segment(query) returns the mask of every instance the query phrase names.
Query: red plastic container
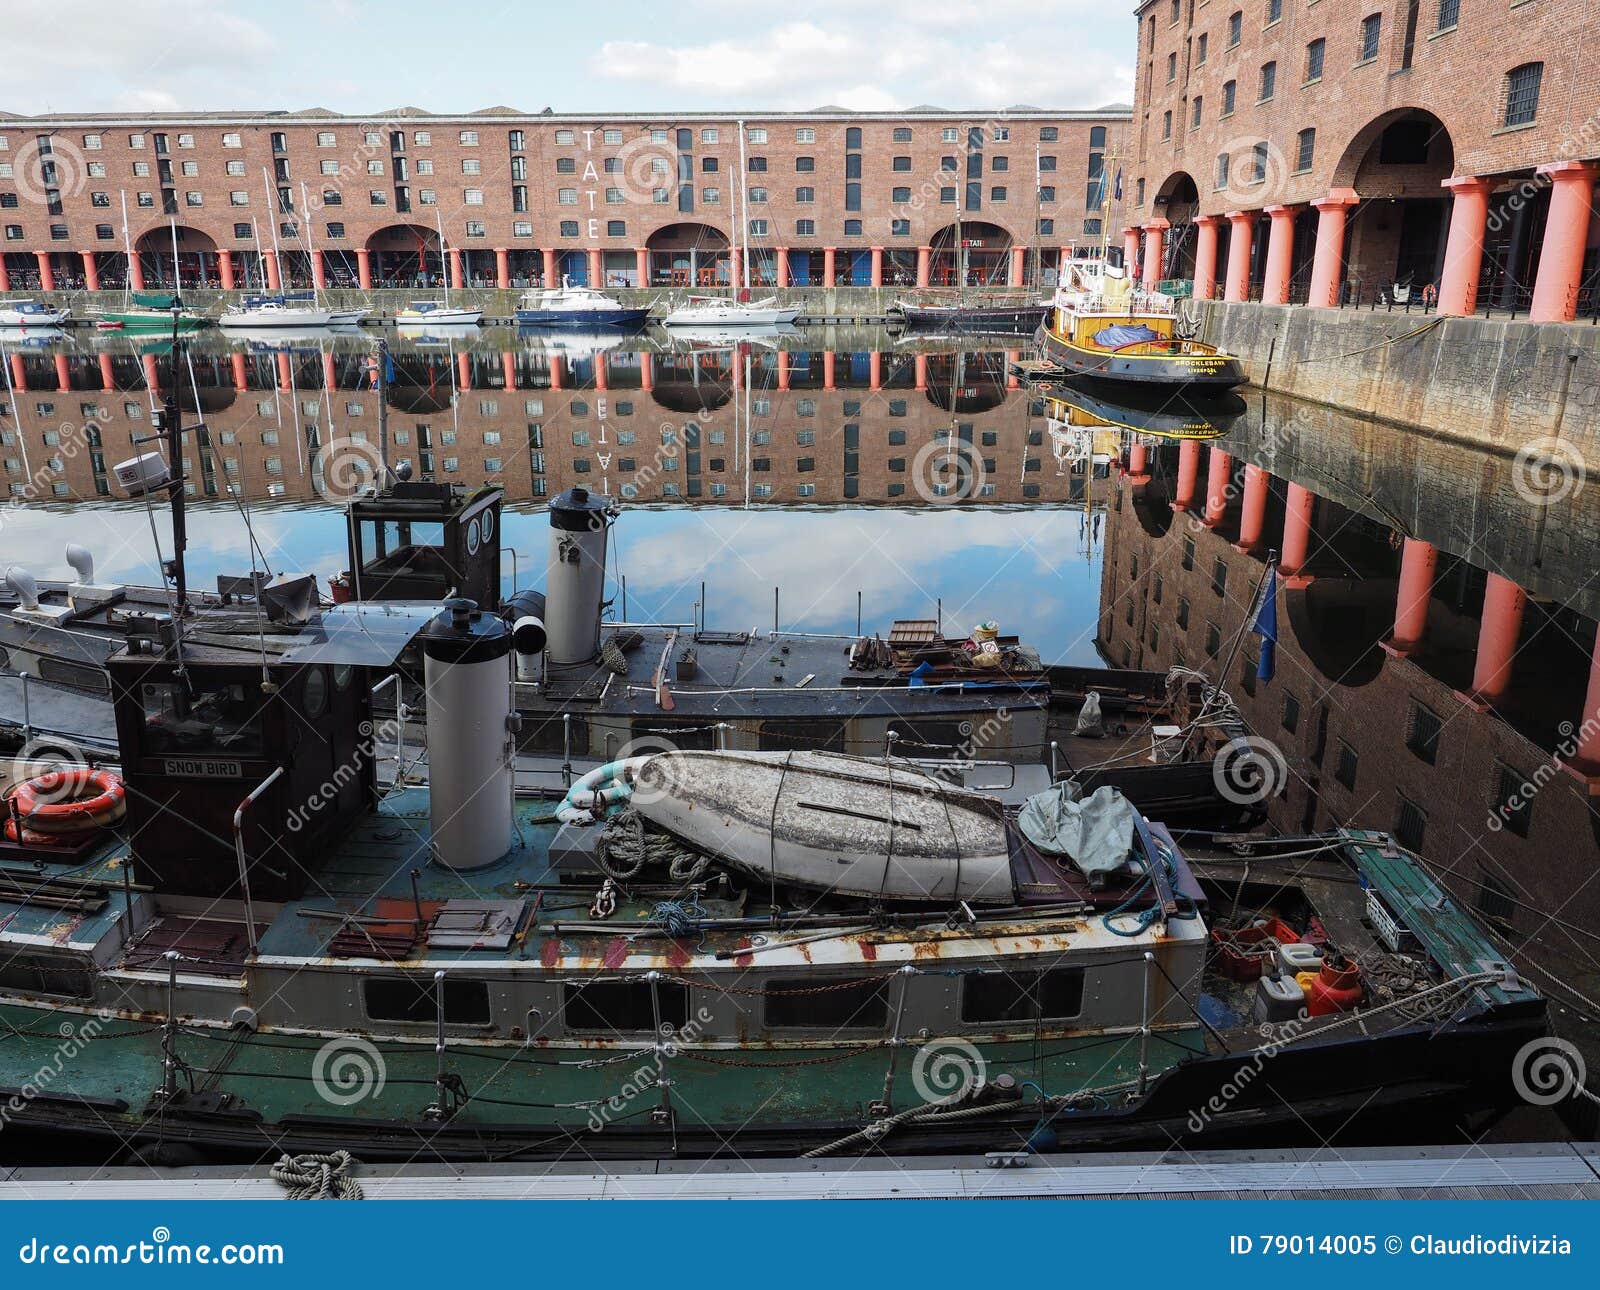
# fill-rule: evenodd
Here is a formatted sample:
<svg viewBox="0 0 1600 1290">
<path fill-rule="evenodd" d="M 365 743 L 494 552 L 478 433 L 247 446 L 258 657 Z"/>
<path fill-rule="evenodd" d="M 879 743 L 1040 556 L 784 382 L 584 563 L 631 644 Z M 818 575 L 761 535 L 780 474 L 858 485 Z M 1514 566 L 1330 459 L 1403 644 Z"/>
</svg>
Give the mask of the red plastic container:
<svg viewBox="0 0 1600 1290">
<path fill-rule="evenodd" d="M 1307 1008 L 1310 1016 L 1324 1016 L 1349 1011 L 1358 1005 L 1364 996 L 1360 966 L 1343 956 L 1335 955 L 1327 958 L 1307 993 Z"/>
<path fill-rule="evenodd" d="M 1280 919 L 1272 918 L 1263 923 L 1238 929 L 1212 928 L 1211 937 L 1218 950 L 1220 968 L 1224 975 L 1235 981 L 1246 982 L 1259 979 L 1264 971 L 1276 963 L 1278 945 L 1299 942 L 1298 934 Z"/>
</svg>

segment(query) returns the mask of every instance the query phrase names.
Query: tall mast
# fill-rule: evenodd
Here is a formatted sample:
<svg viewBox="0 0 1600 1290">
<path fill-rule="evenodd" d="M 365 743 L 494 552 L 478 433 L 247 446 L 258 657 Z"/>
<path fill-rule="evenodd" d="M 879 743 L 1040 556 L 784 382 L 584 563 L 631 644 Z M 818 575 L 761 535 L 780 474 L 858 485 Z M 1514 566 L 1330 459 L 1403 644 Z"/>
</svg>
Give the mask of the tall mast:
<svg viewBox="0 0 1600 1290">
<path fill-rule="evenodd" d="M 174 295 L 181 295 L 181 274 L 176 227 L 176 219 L 174 214 L 169 220 L 171 242 L 174 258 Z"/>
<path fill-rule="evenodd" d="M 746 180 L 745 126 L 743 120 L 739 120 L 737 124 L 739 148 L 739 165 L 742 187 Z M 748 232 L 746 229 L 743 241 L 742 275 L 741 281 L 747 290 L 750 285 L 750 262 Z M 745 205 L 747 215 L 747 199 Z"/>
<path fill-rule="evenodd" d="M 281 291 L 283 279 L 283 267 L 278 235 L 278 212 L 275 202 L 275 194 L 268 169 L 263 165 L 264 185 L 268 199 L 268 211 L 272 218 L 271 229 L 275 263 L 278 267 Z"/>
<path fill-rule="evenodd" d="M 262 290 L 265 290 L 265 274 L 262 262 L 262 252 L 257 219 L 252 215 L 251 221 L 252 229 L 252 239 L 255 251 L 257 272 L 262 277 Z"/>
<path fill-rule="evenodd" d="M 128 222 L 125 190 L 120 190 L 122 225 L 125 246 L 124 301 L 124 308 L 131 306 L 131 282 L 133 274 L 133 256 L 130 231 Z"/>
<path fill-rule="evenodd" d="M 441 260 L 441 274 L 444 284 L 444 305 L 448 309 L 450 301 L 450 281 L 451 277 L 442 222 L 442 209 L 436 204 L 435 208 L 439 247 Z"/>
<path fill-rule="evenodd" d="M 958 301 L 964 301 L 966 281 L 965 251 L 961 217 L 966 195 L 967 173 L 970 162 L 971 146 L 970 125 L 964 122 L 962 126 L 962 145 L 960 153 L 960 170 L 958 174 L 957 197 L 955 217 L 955 269 L 959 294 Z"/>
<path fill-rule="evenodd" d="M 313 226 L 305 182 L 302 179 L 301 184 L 303 218 L 306 232 L 307 253 L 310 260 L 313 288 L 313 301 L 316 308 L 320 309 L 320 291 L 317 286 L 319 275 L 317 269 L 316 252 L 314 242 Z"/>
</svg>

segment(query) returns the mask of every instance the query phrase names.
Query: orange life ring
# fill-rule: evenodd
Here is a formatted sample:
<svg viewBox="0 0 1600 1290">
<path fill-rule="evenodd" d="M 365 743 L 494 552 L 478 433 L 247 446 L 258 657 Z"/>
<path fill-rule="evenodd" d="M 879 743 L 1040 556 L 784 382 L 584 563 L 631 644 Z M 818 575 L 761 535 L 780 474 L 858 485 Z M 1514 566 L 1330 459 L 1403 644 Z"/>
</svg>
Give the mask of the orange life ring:
<svg viewBox="0 0 1600 1290">
<path fill-rule="evenodd" d="M 26 831 L 49 835 L 76 833 L 113 824 L 121 820 L 126 812 L 125 789 L 120 777 L 109 771 L 73 767 L 50 771 L 26 781 L 16 789 L 11 799 Z M 14 818 L 8 831 L 8 836 L 16 829 Z"/>
</svg>

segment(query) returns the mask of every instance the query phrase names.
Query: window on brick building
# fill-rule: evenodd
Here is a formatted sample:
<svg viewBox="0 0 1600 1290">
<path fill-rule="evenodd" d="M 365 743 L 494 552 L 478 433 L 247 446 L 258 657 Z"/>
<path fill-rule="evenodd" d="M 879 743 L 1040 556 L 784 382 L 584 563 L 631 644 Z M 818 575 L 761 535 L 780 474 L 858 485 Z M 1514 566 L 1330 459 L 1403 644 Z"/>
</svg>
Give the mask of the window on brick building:
<svg viewBox="0 0 1600 1290">
<path fill-rule="evenodd" d="M 1278 22 L 1282 16 L 1282 0 L 1268 0 L 1267 11 L 1267 25 Z"/>
<path fill-rule="evenodd" d="M 1170 140 L 1172 132 L 1172 112 L 1168 110 L 1163 113 L 1162 140 Z"/>
<path fill-rule="evenodd" d="M 1437 758 L 1439 738 L 1443 727 L 1440 718 L 1430 709 L 1419 703 L 1413 703 L 1410 725 L 1406 739 L 1407 748 L 1428 764 L 1434 764 Z"/>
<path fill-rule="evenodd" d="M 1223 96 L 1222 113 L 1224 117 L 1231 115 L 1235 109 L 1236 89 L 1236 81 L 1228 80 L 1222 87 Z"/>
<path fill-rule="evenodd" d="M 1505 106 L 1503 126 L 1515 126 L 1533 122 L 1536 118 L 1542 75 L 1543 63 L 1528 63 L 1513 69 L 1507 73 L 1505 83 Z"/>
<path fill-rule="evenodd" d="M 1258 101 L 1266 101 L 1273 98 L 1275 91 L 1276 63 L 1270 61 L 1262 65 L 1260 72 L 1260 87 L 1258 97 Z"/>
<path fill-rule="evenodd" d="M 1363 18 L 1361 26 L 1361 44 L 1360 61 L 1364 62 L 1376 58 L 1378 54 L 1381 34 L 1382 14 L 1374 13 Z"/>
<path fill-rule="evenodd" d="M 1267 142 L 1263 141 L 1254 145 L 1253 154 L 1252 182 L 1261 183 L 1266 181 L 1269 162 L 1269 146 Z"/>
<path fill-rule="evenodd" d="M 1177 68 L 1177 57 L 1175 52 L 1168 54 L 1167 69 L 1167 82 L 1171 83 L 1175 81 Z"/>
<path fill-rule="evenodd" d="M 1306 50 L 1305 80 L 1309 82 L 1319 80 L 1323 73 L 1323 69 L 1325 50 L 1325 39 L 1319 38 L 1308 43 Z"/>
<path fill-rule="evenodd" d="M 1232 48 L 1239 45 L 1242 35 L 1242 11 L 1235 10 L 1228 18 L 1228 47 Z"/>
<path fill-rule="evenodd" d="M 1427 814 L 1420 806 L 1401 795 L 1398 801 L 1396 820 L 1393 831 L 1396 839 L 1402 846 L 1415 853 L 1421 853 L 1424 843 Z"/>
<path fill-rule="evenodd" d="M 1460 0 L 1439 0 L 1437 30 L 1442 31 L 1448 30 L 1457 26 L 1459 17 Z"/>
<path fill-rule="evenodd" d="M 1315 129 L 1307 128 L 1298 132 L 1297 143 L 1296 172 L 1308 171 L 1312 166 L 1314 158 L 1315 136 Z"/>
<path fill-rule="evenodd" d="M 1359 756 L 1352 746 L 1341 740 L 1338 745 L 1338 752 L 1334 775 L 1336 781 L 1348 790 L 1355 791 L 1359 761 Z"/>
<path fill-rule="evenodd" d="M 1192 112 L 1191 128 L 1197 128 L 1201 125 L 1203 112 L 1203 97 L 1198 95 L 1193 99 Z"/>
<path fill-rule="evenodd" d="M 1204 65 L 1207 59 L 1208 45 L 1208 35 L 1203 33 L 1198 36 L 1196 46 L 1196 57 L 1195 61 L 1197 66 Z"/>
<path fill-rule="evenodd" d="M 1505 829 L 1521 837 L 1527 837 L 1531 826 L 1532 797 L 1524 777 L 1507 765 L 1499 764 L 1495 799 L 1491 804 L 1495 816 L 1503 822 Z"/>
</svg>

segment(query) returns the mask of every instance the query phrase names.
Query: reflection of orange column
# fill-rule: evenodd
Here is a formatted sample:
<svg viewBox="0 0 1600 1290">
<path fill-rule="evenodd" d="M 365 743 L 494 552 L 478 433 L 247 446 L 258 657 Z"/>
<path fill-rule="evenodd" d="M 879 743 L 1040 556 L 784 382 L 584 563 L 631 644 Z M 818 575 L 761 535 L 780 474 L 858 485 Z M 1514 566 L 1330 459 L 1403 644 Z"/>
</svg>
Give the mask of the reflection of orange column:
<svg viewBox="0 0 1600 1290">
<path fill-rule="evenodd" d="M 71 374 L 67 354 L 55 354 L 54 361 L 58 391 L 65 393 L 71 391 Z"/>
<path fill-rule="evenodd" d="M 94 252 L 90 251 L 81 252 L 86 291 L 96 291 L 100 290 L 97 260 Z"/>
<path fill-rule="evenodd" d="M 1316 497 L 1307 489 L 1291 482 L 1287 487 L 1283 542 L 1279 570 L 1288 587 L 1304 587 L 1313 580 L 1304 571 L 1308 557 Z"/>
<path fill-rule="evenodd" d="M 1457 695 L 1470 705 L 1480 709 L 1491 707 L 1508 690 L 1512 677 L 1512 664 L 1519 639 L 1526 602 L 1526 593 L 1514 583 L 1490 571 L 1488 576 L 1471 690 Z"/>
<path fill-rule="evenodd" d="M 1147 483 L 1149 479 L 1147 446 L 1141 441 L 1136 441 L 1129 446 L 1128 463 L 1129 482 L 1136 485 Z"/>
<path fill-rule="evenodd" d="M 457 373 L 458 387 L 463 390 L 469 390 L 473 389 L 472 378 L 472 369 L 469 355 L 464 352 L 457 356 Z"/>
<path fill-rule="evenodd" d="M 543 282 L 545 286 L 552 287 L 560 285 L 557 279 L 556 268 L 556 253 L 554 249 L 546 249 L 542 251 L 543 273 Z"/>
<path fill-rule="evenodd" d="M 159 368 L 155 354 L 146 354 L 141 356 L 141 363 L 144 373 L 147 390 L 156 391 L 160 390 Z"/>
<path fill-rule="evenodd" d="M 113 359 L 109 352 L 101 352 L 98 356 L 98 362 L 100 373 L 102 390 L 111 391 L 116 388 Z"/>
<path fill-rule="evenodd" d="M 883 264 L 884 248 L 880 246 L 871 247 L 870 259 L 871 285 L 875 287 L 883 286 Z"/>
<path fill-rule="evenodd" d="M 268 288 L 273 291 L 280 291 L 282 288 L 279 262 L 276 252 L 268 251 L 262 253 L 265 264 Z"/>
<path fill-rule="evenodd" d="M 917 256 L 917 286 L 924 288 L 930 285 L 932 247 L 927 245 L 918 247 Z"/>
<path fill-rule="evenodd" d="M 1228 505 L 1228 489 L 1231 478 L 1233 462 L 1230 455 L 1212 446 L 1209 456 L 1205 518 L 1206 526 L 1215 528 L 1224 518 Z"/>
<path fill-rule="evenodd" d="M 13 390 L 20 392 L 28 392 L 28 386 L 26 368 L 21 353 L 14 352 L 10 355 L 11 381 Z M 145 356 L 151 360 L 150 356 Z"/>
<path fill-rule="evenodd" d="M 1155 291 L 1159 283 L 1164 263 L 1164 233 L 1171 225 L 1165 218 L 1153 220 L 1144 226 L 1144 256 L 1142 264 L 1142 283 L 1145 291 Z"/>
<path fill-rule="evenodd" d="M 1411 654 L 1421 643 L 1425 636 L 1430 599 L 1438 561 L 1438 549 L 1431 544 L 1406 537 L 1403 546 L 1393 633 L 1390 639 L 1379 643 L 1386 653 L 1402 657 Z"/>
<path fill-rule="evenodd" d="M 323 388 L 330 393 L 337 390 L 338 384 L 335 355 L 331 351 L 323 354 L 322 358 L 323 374 Z"/>
<path fill-rule="evenodd" d="M 880 390 L 882 385 L 882 353 L 878 351 L 872 351 L 869 356 L 869 388 L 874 391 Z"/>
<path fill-rule="evenodd" d="M 925 391 L 928 386 L 928 356 L 924 354 L 917 354 L 914 359 L 915 389 L 919 391 Z"/>
<path fill-rule="evenodd" d="M 1222 222 L 1222 216 L 1213 215 L 1196 218 L 1197 236 L 1192 294 L 1198 299 L 1210 299 L 1215 291 L 1219 241 L 1219 229 Z"/>
<path fill-rule="evenodd" d="M 283 391 L 291 391 L 293 384 L 293 372 L 290 357 L 286 352 L 279 352 L 276 357 L 278 388 Z"/>
<path fill-rule="evenodd" d="M 1021 360 L 1021 351 L 1015 350 L 1006 352 L 1007 372 L 1006 389 L 1015 390 L 1020 388 L 1021 383 L 1017 368 Z"/>
<path fill-rule="evenodd" d="M 835 378 L 836 356 L 832 350 L 823 352 L 823 388 L 830 391 L 836 388 Z"/>
<path fill-rule="evenodd" d="M 509 289 L 510 285 L 509 260 L 509 250 L 505 248 L 496 248 L 494 253 L 496 266 L 496 284 L 498 289 L 503 290 Z"/>
<path fill-rule="evenodd" d="M 1537 174 L 1551 179 L 1552 189 L 1529 318 L 1534 322 L 1571 322 L 1575 315 L 1593 203 L 1596 168 L 1590 164 L 1573 160 L 1539 167 Z"/>
<path fill-rule="evenodd" d="M 517 387 L 516 354 L 510 351 L 505 351 L 502 356 L 504 388 L 508 391 L 514 391 Z"/>
<path fill-rule="evenodd" d="M 1269 478 L 1266 472 L 1254 464 L 1246 464 L 1244 471 L 1244 481 L 1238 549 L 1247 552 L 1256 551 L 1261 546 L 1268 493 Z"/>
<path fill-rule="evenodd" d="M 1262 303 L 1278 305 L 1288 304 L 1290 290 L 1295 216 L 1294 208 L 1281 204 L 1266 207 L 1270 222 Z"/>
<path fill-rule="evenodd" d="M 1178 472 L 1173 505 L 1173 509 L 1180 512 L 1193 509 L 1198 473 L 1200 444 L 1192 439 L 1180 443 Z"/>
<path fill-rule="evenodd" d="M 598 289 L 604 285 L 603 274 L 602 254 L 600 248 L 589 248 L 587 252 L 588 274 L 591 286 Z"/>
<path fill-rule="evenodd" d="M 777 388 L 781 391 L 788 391 L 791 387 L 790 357 L 787 351 L 779 350 L 776 355 L 777 365 Z"/>
<path fill-rule="evenodd" d="M 231 357 L 232 375 L 234 387 L 238 391 L 244 391 L 248 389 L 248 370 L 246 356 L 242 353 L 233 353 Z"/>
<path fill-rule="evenodd" d="M 363 290 L 371 290 L 373 286 L 371 252 L 366 249 L 360 249 L 356 251 L 359 287 Z"/>
<path fill-rule="evenodd" d="M 223 290 L 234 291 L 236 284 L 232 254 L 230 250 L 219 250 L 218 255 L 219 278 Z"/>
<path fill-rule="evenodd" d="M 640 368 L 641 390 L 648 392 L 653 390 L 653 353 L 641 353 L 639 357 Z"/>
<path fill-rule="evenodd" d="M 1600 630 L 1597 630 L 1595 644 L 1592 652 L 1587 690 L 1583 708 L 1574 724 L 1577 726 L 1575 749 L 1572 757 L 1561 760 L 1568 771 L 1587 780 L 1590 795 L 1600 794 Z"/>
<path fill-rule="evenodd" d="M 1475 312 L 1478 286 L 1487 221 L 1490 180 L 1474 177 L 1454 177 L 1443 183 L 1453 194 L 1443 268 L 1437 302 L 1437 312 L 1441 315 L 1470 315 Z"/>
<path fill-rule="evenodd" d="M 559 354 L 551 354 L 548 358 L 549 386 L 552 390 L 559 390 L 563 388 L 563 360 Z"/>
<path fill-rule="evenodd" d="M 596 390 L 605 392 L 608 388 L 608 377 L 606 354 L 597 352 L 593 358 L 594 381 Z"/>
<path fill-rule="evenodd" d="M 1308 301 L 1311 307 L 1330 308 L 1339 304 L 1343 273 L 1343 254 L 1348 208 L 1358 203 L 1358 195 L 1351 188 L 1334 189 L 1328 196 L 1311 203 L 1318 213 L 1317 232 Z"/>
<path fill-rule="evenodd" d="M 645 287 L 650 285 L 649 252 L 645 247 L 635 248 L 637 286 Z"/>
<path fill-rule="evenodd" d="M 1248 298 L 1250 279 L 1250 265 L 1255 213 L 1235 211 L 1227 214 L 1231 228 L 1224 297 L 1226 301 L 1243 301 Z"/>
</svg>

